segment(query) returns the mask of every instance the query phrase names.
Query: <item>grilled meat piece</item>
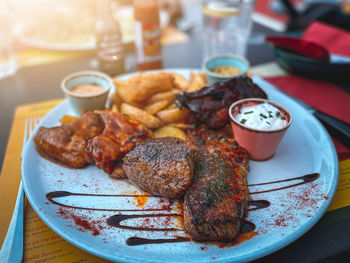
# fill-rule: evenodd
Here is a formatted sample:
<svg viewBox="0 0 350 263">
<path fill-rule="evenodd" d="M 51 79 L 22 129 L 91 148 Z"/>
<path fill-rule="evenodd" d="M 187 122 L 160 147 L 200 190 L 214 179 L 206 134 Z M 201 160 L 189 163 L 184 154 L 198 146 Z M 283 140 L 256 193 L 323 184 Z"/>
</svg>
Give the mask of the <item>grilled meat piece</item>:
<svg viewBox="0 0 350 263">
<path fill-rule="evenodd" d="M 199 149 L 196 159 L 193 175 L 193 182 L 189 189 L 186 191 L 183 208 L 184 218 L 184 227 L 194 240 L 205 241 L 234 242 L 239 233 L 241 224 L 245 214 L 249 198 L 249 194 L 246 182 L 246 177 L 248 170 L 248 154 L 244 149 L 237 145 L 231 135 L 222 130 L 218 131 L 207 130 L 203 127 L 195 130 L 189 131 L 189 138 Z"/>
<path fill-rule="evenodd" d="M 259 88 L 249 77 L 239 77 L 219 82 L 191 93 L 182 92 L 176 96 L 176 103 L 178 107 L 186 107 L 190 109 L 197 121 L 205 124 L 209 127 L 215 129 L 222 128 L 225 124 L 229 123 L 228 107 L 235 101 L 246 98 L 268 98 L 264 91 Z"/>
<path fill-rule="evenodd" d="M 128 178 L 146 192 L 156 196 L 161 196 L 169 198 L 177 198 L 182 196 L 191 183 L 193 167 L 193 162 L 194 154 L 196 150 L 194 146 L 180 139 L 173 137 L 166 137 L 142 141 L 137 144 L 135 148 L 126 155 L 123 160 L 123 167 L 124 172 Z"/>
<path fill-rule="evenodd" d="M 85 152 L 86 145 L 88 140 L 102 133 L 104 125 L 99 115 L 92 112 L 86 112 L 78 119 L 70 123 L 61 126 L 50 128 L 40 127 L 34 139 L 38 152 L 55 161 L 73 168 L 82 168 L 88 164 Z"/>
<path fill-rule="evenodd" d="M 137 143 L 144 139 L 152 137 L 152 133 L 140 124 L 128 118 L 120 113 L 115 113 L 108 111 L 96 111 L 101 117 L 105 125 L 103 133 L 89 140 L 86 149 L 89 162 L 95 162 L 97 167 L 102 168 L 107 173 L 111 174 L 112 177 L 117 178 L 125 178 L 120 167 L 120 161 L 124 156 L 127 153 L 133 149 Z"/>
</svg>

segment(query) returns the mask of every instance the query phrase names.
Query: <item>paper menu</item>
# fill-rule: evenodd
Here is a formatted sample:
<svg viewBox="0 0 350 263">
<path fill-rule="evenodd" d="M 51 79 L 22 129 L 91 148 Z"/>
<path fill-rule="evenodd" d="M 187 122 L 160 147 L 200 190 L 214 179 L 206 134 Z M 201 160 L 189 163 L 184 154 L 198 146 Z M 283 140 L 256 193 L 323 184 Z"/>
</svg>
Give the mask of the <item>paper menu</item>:
<svg viewBox="0 0 350 263">
<path fill-rule="evenodd" d="M 36 214 L 29 204 L 26 201 L 25 218 L 25 223 L 24 230 L 25 234 L 24 245 L 24 258 L 23 262 L 33 263 L 50 262 L 72 262 L 76 263 L 80 262 L 97 263 L 109 262 L 86 252 L 76 247 L 63 239 L 49 228 Z"/>
<path fill-rule="evenodd" d="M 335 196 L 332 202 L 327 211 L 331 211 L 337 209 L 348 206 L 350 206 L 350 159 L 346 159 L 348 160 L 341 161 L 339 164 L 339 175 L 338 184 Z"/>
</svg>

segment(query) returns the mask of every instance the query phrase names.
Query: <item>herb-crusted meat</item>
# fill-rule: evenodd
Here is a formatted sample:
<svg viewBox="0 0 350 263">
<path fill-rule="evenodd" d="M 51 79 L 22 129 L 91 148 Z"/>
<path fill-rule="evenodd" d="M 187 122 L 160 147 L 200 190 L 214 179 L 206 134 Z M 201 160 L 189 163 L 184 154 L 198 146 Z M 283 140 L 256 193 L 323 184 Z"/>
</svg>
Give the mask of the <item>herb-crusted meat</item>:
<svg viewBox="0 0 350 263">
<path fill-rule="evenodd" d="M 201 128 L 189 132 L 189 137 L 196 145 L 200 150 L 197 154 L 193 177 L 193 183 L 186 192 L 184 202 L 184 225 L 186 230 L 194 240 L 203 241 L 233 242 L 238 236 L 241 224 L 245 214 L 249 197 L 248 189 L 246 183 L 246 177 L 248 170 L 248 156 L 246 151 L 235 143 L 231 136 L 222 131 L 211 132 Z"/>
</svg>

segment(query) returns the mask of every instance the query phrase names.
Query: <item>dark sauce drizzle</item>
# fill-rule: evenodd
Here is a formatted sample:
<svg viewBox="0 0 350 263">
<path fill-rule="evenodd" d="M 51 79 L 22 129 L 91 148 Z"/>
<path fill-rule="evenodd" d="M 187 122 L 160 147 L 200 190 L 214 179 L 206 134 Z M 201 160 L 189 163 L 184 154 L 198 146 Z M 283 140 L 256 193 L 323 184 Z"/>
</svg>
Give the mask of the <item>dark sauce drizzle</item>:
<svg viewBox="0 0 350 263">
<path fill-rule="evenodd" d="M 146 231 L 174 231 L 181 230 L 183 229 L 173 228 L 157 228 L 137 227 L 125 225 L 122 225 L 121 222 L 129 219 L 138 218 L 142 218 L 161 217 L 165 217 L 180 216 L 180 214 L 177 214 L 173 213 L 171 214 L 154 214 L 134 215 L 116 215 L 112 216 L 107 219 L 107 224 L 114 227 L 131 230 Z"/>
<path fill-rule="evenodd" d="M 135 236 L 136 237 L 131 237 L 126 240 L 126 244 L 130 246 L 152 244 L 171 243 L 185 242 L 189 242 L 191 239 L 188 237 L 178 237 L 171 239 L 150 239 L 137 237 Z"/>
<path fill-rule="evenodd" d="M 248 207 L 249 205 L 248 211 L 254 211 L 259 209 L 268 208 L 266 207 L 270 206 L 270 202 L 266 200 L 253 200 L 248 202 Z"/>
<path fill-rule="evenodd" d="M 51 203 L 61 206 L 77 209 L 101 211 L 114 211 L 118 212 L 139 211 L 169 211 L 169 207 L 142 209 L 106 209 L 81 207 L 77 206 L 72 206 L 60 203 L 54 200 L 56 198 L 71 196 L 102 196 L 111 197 L 109 196 L 118 197 L 138 197 L 143 195 L 113 195 L 95 194 L 73 193 L 65 191 L 54 191 L 47 194 L 46 197 Z M 155 214 L 131 215 L 113 215 L 107 219 L 107 224 L 113 227 L 130 230 L 145 231 L 178 231 L 184 229 L 172 228 L 174 227 L 166 228 L 159 228 L 139 227 L 124 225 L 120 223 L 129 219 L 138 218 L 161 217 L 166 217 L 181 216 L 180 214 L 174 213 L 153 213 Z M 301 182 L 282 187 L 262 191 L 250 192 L 250 194 L 256 194 L 280 190 L 316 181 L 320 176 L 319 172 L 310 174 L 294 178 L 270 182 L 248 185 L 252 186 L 266 185 L 297 180 L 302 180 Z M 178 236 L 174 238 L 164 239 L 152 239 L 142 238 L 134 236 L 127 239 L 126 244 L 130 246 L 149 244 L 174 243 L 181 242 L 187 242 L 191 240 L 189 237 Z M 269 206 L 271 204 L 266 200 L 253 200 L 248 202 L 248 211 L 254 211 L 259 209 L 263 209 Z M 254 231 L 255 225 L 249 221 L 243 220 L 241 225 L 240 232 L 242 234 L 248 233 Z"/>
<path fill-rule="evenodd" d="M 52 203 L 61 206 L 71 208 L 84 210 L 103 211 L 127 212 L 140 211 L 166 211 L 170 209 L 166 206 L 165 206 L 161 208 L 131 209 L 118 209 L 96 208 L 92 208 L 76 206 L 67 205 L 67 204 L 60 203 L 54 200 L 54 198 L 57 198 L 69 196 L 94 196 L 115 197 L 119 197 L 123 198 L 128 197 L 136 197 L 145 196 L 143 195 L 114 195 L 96 194 L 74 193 L 69 192 L 65 191 L 54 191 L 47 194 L 46 193 L 46 198 Z"/>
<path fill-rule="evenodd" d="M 243 221 L 240 228 L 240 233 L 243 234 L 244 234 L 254 231 L 256 227 L 255 224 L 249 221 L 245 220 L 243 220 Z"/>
<path fill-rule="evenodd" d="M 303 176 L 281 180 L 269 182 L 262 183 L 256 184 L 251 184 L 247 186 L 254 186 L 265 185 L 274 184 L 278 183 L 291 181 L 298 180 L 302 180 L 301 182 L 289 185 L 282 187 L 267 190 L 252 192 L 249 193 L 252 194 L 257 194 L 275 191 L 289 188 L 301 185 L 312 182 L 316 180 L 320 177 L 320 174 L 318 173 L 311 173 L 313 174 L 308 174 Z"/>
</svg>

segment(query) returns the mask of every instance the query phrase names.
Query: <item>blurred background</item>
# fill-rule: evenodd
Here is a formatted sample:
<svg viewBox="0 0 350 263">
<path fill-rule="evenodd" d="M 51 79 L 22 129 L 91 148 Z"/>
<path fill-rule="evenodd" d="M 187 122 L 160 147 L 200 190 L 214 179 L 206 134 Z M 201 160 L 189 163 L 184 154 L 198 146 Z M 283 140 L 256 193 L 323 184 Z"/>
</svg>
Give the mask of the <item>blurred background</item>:
<svg viewBox="0 0 350 263">
<path fill-rule="evenodd" d="M 98 1 L 92 0 L 1 0 L 0 5 L 0 27 L 1 54 L 2 64 L 6 61 L 8 66 L 0 68 L 0 77 L 12 74 L 20 67 L 56 61 L 88 54 L 96 51 L 96 21 L 105 18 L 98 15 Z M 258 0 L 254 3 L 254 11 L 251 18 L 255 23 L 253 31 L 248 40 L 248 45 L 264 45 L 265 34 L 255 25 L 261 25 L 277 33 L 285 33 L 293 35 L 298 35 L 314 21 L 318 20 L 345 29 L 350 29 L 349 15 L 350 11 L 350 1 L 330 0 L 326 1 L 304 0 Z M 161 42 L 163 46 L 192 41 L 191 34 L 201 34 L 203 24 L 201 0 L 159 0 L 160 14 Z M 137 70 L 134 46 L 134 13 L 132 0 L 112 0 L 108 2 L 111 14 L 119 24 L 125 55 L 125 71 Z M 92 59 L 90 67 L 98 67 L 98 63 Z M 203 43 L 199 40 L 197 49 L 202 50 Z"/>
</svg>

